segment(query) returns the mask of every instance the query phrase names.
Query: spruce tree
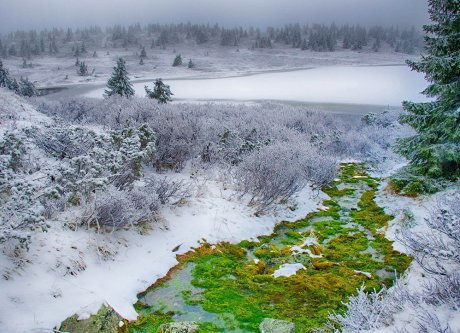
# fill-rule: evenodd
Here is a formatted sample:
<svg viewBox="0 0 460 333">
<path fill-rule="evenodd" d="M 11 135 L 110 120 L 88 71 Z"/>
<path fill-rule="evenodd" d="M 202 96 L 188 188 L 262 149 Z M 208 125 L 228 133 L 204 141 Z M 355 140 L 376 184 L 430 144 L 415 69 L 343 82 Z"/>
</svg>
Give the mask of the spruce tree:
<svg viewBox="0 0 460 333">
<path fill-rule="evenodd" d="M 0 61 L 0 87 L 8 87 L 9 79 L 10 81 L 9 74 L 9 73 L 7 69 L 3 67 L 3 64 L 1 60 Z"/>
<path fill-rule="evenodd" d="M 167 102 L 172 100 L 170 95 L 175 95 L 170 91 L 170 87 L 162 82 L 162 78 L 155 80 L 153 92 L 152 90 L 151 90 L 146 86 L 144 87 L 147 95 L 147 97 L 158 100 L 159 105 L 160 104 L 166 104 Z"/>
<path fill-rule="evenodd" d="M 135 92 L 130 81 L 125 65 L 125 61 L 120 57 L 117 61 L 117 65 L 113 68 L 113 72 L 111 77 L 108 81 L 107 88 L 104 93 L 105 97 L 109 97 L 113 95 L 119 95 L 123 97 L 129 98 L 133 96 Z"/>
<path fill-rule="evenodd" d="M 456 180 L 460 175 L 460 40 L 460 5 L 458 0 L 429 0 L 429 12 L 432 23 L 424 26 L 426 47 L 427 54 L 418 62 L 408 61 L 408 65 L 415 71 L 425 73 L 425 77 L 430 83 L 423 93 L 433 100 L 429 102 L 417 103 L 407 101 L 403 102 L 403 107 L 409 113 L 400 117 L 401 123 L 407 124 L 414 128 L 417 134 L 411 137 L 400 140 L 397 144 L 397 151 L 407 158 L 411 163 L 394 180 L 395 185 L 407 192 L 432 191 L 437 189 L 429 179 L 441 179 Z"/>
<path fill-rule="evenodd" d="M 140 56 L 142 58 L 147 58 L 147 56 L 146 52 L 145 47 L 142 47 L 141 53 Z"/>
<path fill-rule="evenodd" d="M 174 67 L 182 65 L 182 58 L 180 54 L 178 54 L 175 58 L 172 65 Z"/>
<path fill-rule="evenodd" d="M 80 76 L 88 76 L 88 68 L 84 61 L 82 61 L 79 66 L 77 70 L 77 74 Z"/>
<path fill-rule="evenodd" d="M 34 84 L 26 78 L 24 79 L 21 77 L 19 84 L 19 95 L 24 96 L 30 97 L 38 95 L 37 89 L 36 88 Z"/>
</svg>

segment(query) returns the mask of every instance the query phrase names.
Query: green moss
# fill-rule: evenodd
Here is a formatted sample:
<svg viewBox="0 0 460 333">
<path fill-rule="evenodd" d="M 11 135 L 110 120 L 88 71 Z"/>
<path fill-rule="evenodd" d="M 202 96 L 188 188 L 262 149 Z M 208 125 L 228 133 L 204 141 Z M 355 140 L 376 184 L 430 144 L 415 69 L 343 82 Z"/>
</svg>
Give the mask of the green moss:
<svg viewBox="0 0 460 333">
<path fill-rule="evenodd" d="M 353 219 L 355 221 L 371 231 L 373 235 L 377 235 L 377 230 L 388 226 L 388 222 L 394 218 L 389 215 L 385 214 L 384 210 L 374 202 L 376 190 L 371 190 L 366 192 L 362 195 L 361 199 L 358 204 L 359 210 L 351 212 L 350 215 Z"/>
<path fill-rule="evenodd" d="M 76 315 L 72 316 L 67 319 L 61 324 L 60 331 L 77 332 L 100 333 L 117 333 L 119 328 L 118 323 L 123 319 L 110 307 L 103 305 L 96 314 L 92 315 L 88 319 L 84 320 L 78 320 Z"/>
<path fill-rule="evenodd" d="M 158 329 L 161 325 L 172 321 L 173 313 L 167 312 L 169 313 L 157 312 L 152 313 L 144 312 L 140 312 L 137 320 L 127 323 L 126 328 L 128 333 L 156 333 Z"/>
<path fill-rule="evenodd" d="M 187 290 L 181 294 L 187 304 L 198 305 L 208 313 L 218 314 L 219 321 L 205 320 L 200 325 L 200 332 L 227 332 L 237 328 L 249 332 L 259 332 L 258 327 L 262 320 L 267 317 L 291 321 L 296 324 L 296 332 L 306 332 L 324 325 L 330 312 L 343 310 L 343 303 L 362 285 L 379 290 L 382 282 L 391 286 L 392 280 L 384 276 L 384 281 L 377 275 L 381 270 L 403 272 L 410 263 L 410 258 L 393 250 L 391 241 L 385 239 L 380 230 L 386 228 L 392 217 L 386 214 L 375 202 L 375 195 L 378 184 L 378 179 L 369 177 L 363 164 L 348 163 L 341 166 L 338 180 L 330 187 L 324 189 L 331 199 L 322 202 L 326 209 L 311 214 L 297 222 L 282 222 L 275 229 L 272 235 L 259 237 L 257 242 L 244 240 L 238 244 L 222 243 L 214 245 L 204 243 L 194 251 L 178 257 L 181 264 L 194 262 L 191 285 L 203 291 L 198 297 L 192 298 L 191 292 Z M 163 313 L 149 313 L 149 307 L 138 302 L 135 309 L 142 314 L 137 321 L 129 324 L 129 328 L 149 332 L 163 323 L 171 320 L 173 314 Z M 364 181 L 370 188 L 358 199 L 358 210 L 350 211 L 341 207 L 338 198 L 346 196 L 356 198 L 357 190 L 347 188 L 347 184 L 359 184 Z M 313 232 L 321 245 L 307 248 L 319 257 L 310 258 L 308 254 L 293 255 L 290 248 L 294 245 L 303 246 L 307 232 Z M 302 262 L 307 268 L 290 277 L 274 278 L 272 274 L 282 263 Z M 364 228 L 356 227 L 347 220 L 341 220 L 345 215 Z M 378 255 L 376 260 L 369 251 L 372 247 Z M 357 271 L 369 272 L 371 277 L 362 274 Z M 251 259 L 252 255 L 259 259 L 257 263 Z M 344 189 L 339 190 L 338 184 L 344 184 Z"/>
</svg>

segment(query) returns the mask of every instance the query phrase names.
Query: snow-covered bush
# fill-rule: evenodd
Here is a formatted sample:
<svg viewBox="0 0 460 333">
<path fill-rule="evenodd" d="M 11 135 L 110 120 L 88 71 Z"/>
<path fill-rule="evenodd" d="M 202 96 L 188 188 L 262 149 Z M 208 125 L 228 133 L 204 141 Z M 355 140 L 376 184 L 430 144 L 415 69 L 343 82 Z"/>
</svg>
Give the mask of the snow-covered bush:
<svg viewBox="0 0 460 333">
<path fill-rule="evenodd" d="M 364 286 L 358 290 L 357 296 L 350 297 L 349 302 L 345 304 L 346 310 L 344 314 L 332 314 L 329 319 L 328 327 L 337 332 L 342 332 L 349 333 L 353 332 L 370 331 L 380 328 L 388 324 L 392 314 L 401 309 L 400 305 L 389 294 L 389 290 L 384 286 L 380 291 L 366 292 Z"/>
<path fill-rule="evenodd" d="M 449 312 L 454 313 L 460 309 L 460 276 L 459 272 L 460 262 L 459 240 L 460 226 L 460 192 L 456 191 L 440 197 L 434 209 L 426 220 L 428 230 L 415 233 L 408 226 L 402 233 L 400 239 L 411 251 L 418 264 L 425 269 L 427 274 L 420 288 L 414 289 L 398 280 L 395 286 L 389 289 L 384 288 L 378 292 L 367 293 L 361 288 L 356 296 L 351 297 L 343 314 L 331 314 L 328 327 L 337 332 L 359 332 L 369 330 L 384 329 L 403 332 L 448 333 L 454 332 L 449 323 Z M 409 325 L 395 322 L 395 315 L 402 311 L 409 314 L 416 319 Z"/>
<path fill-rule="evenodd" d="M 152 161 L 158 173 L 168 168 L 180 172 L 189 160 L 206 168 L 213 166 L 223 178 L 231 174 L 241 193 L 250 193 L 254 200 L 267 203 L 287 198 L 307 181 L 319 188 L 334 178 L 338 161 L 345 159 L 355 159 L 377 164 L 387 159 L 399 158 L 390 151 L 390 146 L 402 129 L 396 124 L 397 112 L 371 115 L 366 123 L 357 117 L 349 117 L 310 111 L 300 107 L 276 104 L 245 105 L 207 104 L 176 104 L 160 105 L 148 99 L 124 99 L 113 97 L 102 100 L 79 100 L 40 103 L 40 110 L 54 116 L 61 116 L 64 120 L 100 124 L 118 131 L 146 123 L 155 133 L 156 152 Z M 266 180 L 251 178 L 250 174 L 271 173 L 289 182 L 283 185 L 281 179 L 277 185 Z M 119 171 L 118 179 L 114 184 L 130 183 L 136 174 L 128 169 Z M 263 151 L 277 145 L 283 146 L 283 155 L 276 160 Z M 268 166 L 257 165 L 258 154 Z M 280 175 L 276 170 L 282 170 Z"/>
<path fill-rule="evenodd" d="M 166 177 L 161 178 L 157 177 L 150 177 L 145 180 L 144 192 L 145 191 L 151 195 L 156 194 L 160 203 L 164 205 L 171 202 L 175 203 L 187 198 L 191 195 L 190 191 L 190 187 L 183 181 L 178 181 L 170 180 Z"/>
<path fill-rule="evenodd" d="M 95 226 L 100 231 L 113 230 L 125 227 L 134 226 L 148 218 L 151 208 L 158 207 L 145 201 L 141 207 L 138 194 L 132 195 L 130 191 L 117 189 L 115 186 L 108 186 L 107 188 L 96 192 L 94 202 L 90 203 L 87 208 L 88 211 L 83 222 L 87 223 L 90 226 Z M 143 196 L 142 200 L 148 199 L 148 196 Z"/>
<path fill-rule="evenodd" d="M 96 146 L 98 142 L 98 137 L 95 132 L 82 127 L 65 125 L 58 126 L 55 124 L 53 125 L 49 125 L 43 130 L 33 129 L 28 131 L 34 138 L 37 146 L 45 151 L 49 155 L 58 159 L 71 159 L 85 154 Z"/>
<path fill-rule="evenodd" d="M 46 231 L 48 227 L 44 217 L 44 209 L 38 197 L 39 189 L 36 182 L 16 179 L 11 185 L 7 199 L 1 206 L 0 215 L 0 243 L 13 239 L 18 240 L 21 246 L 27 247 L 32 233 L 36 231 Z"/>
<path fill-rule="evenodd" d="M 459 266 L 460 264 L 460 192 L 457 191 L 451 195 L 439 198 L 434 208 L 426 220 L 426 222 L 431 232 L 414 232 L 410 229 L 406 228 L 402 229 L 402 236 L 400 240 L 411 250 L 411 253 L 415 259 L 427 272 L 435 274 L 445 275 L 449 275 L 449 265 L 453 264 Z"/>
<path fill-rule="evenodd" d="M 298 150 L 291 146 L 286 144 L 276 144 L 264 147 L 247 156 L 237 167 L 233 175 L 237 189 L 243 193 L 251 195 L 251 203 L 257 203 L 265 207 L 269 206 L 276 201 L 282 201 L 287 199 L 304 185 L 304 179 L 302 175 L 299 171 L 300 156 L 298 154 Z"/>
</svg>

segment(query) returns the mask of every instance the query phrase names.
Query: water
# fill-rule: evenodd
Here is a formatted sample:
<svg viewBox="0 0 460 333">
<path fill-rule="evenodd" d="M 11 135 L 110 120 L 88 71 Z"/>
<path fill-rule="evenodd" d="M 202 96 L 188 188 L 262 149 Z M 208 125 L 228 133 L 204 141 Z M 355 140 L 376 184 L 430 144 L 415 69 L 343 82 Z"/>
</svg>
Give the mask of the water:
<svg viewBox="0 0 460 333">
<path fill-rule="evenodd" d="M 214 79 L 187 79 L 163 80 L 166 84 L 170 85 L 175 100 L 186 101 L 202 100 L 209 101 L 221 100 L 236 101 L 256 101 L 265 100 L 301 102 L 349 104 L 355 104 L 400 106 L 402 100 L 421 101 L 427 100 L 419 93 L 426 88 L 427 83 L 422 75 L 412 71 L 406 66 L 332 66 L 296 71 L 267 73 L 237 77 Z M 138 82 L 133 84 L 137 95 L 145 96 L 144 85 L 148 85 L 152 88 L 153 82 Z M 83 94 L 88 97 L 102 98 L 104 87 L 99 87 Z"/>
</svg>

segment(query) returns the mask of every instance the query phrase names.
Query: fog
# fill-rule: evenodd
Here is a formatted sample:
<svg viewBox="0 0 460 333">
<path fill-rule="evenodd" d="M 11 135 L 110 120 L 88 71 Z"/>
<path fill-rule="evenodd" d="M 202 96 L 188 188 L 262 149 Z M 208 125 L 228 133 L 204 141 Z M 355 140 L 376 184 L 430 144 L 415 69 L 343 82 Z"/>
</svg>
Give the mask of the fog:
<svg viewBox="0 0 460 333">
<path fill-rule="evenodd" d="M 127 0 L 80 0 L 76 1 L 62 0 L 0 0 L 0 32 L 5 33 L 21 29 L 32 29 L 56 27 L 78 27 L 90 25 L 104 26 L 116 23 L 126 24 L 137 23 L 175 23 L 182 22 L 203 23 L 218 23 L 225 26 L 252 26 L 265 27 L 269 25 L 276 26 L 288 23 L 343 23 L 372 25 L 376 24 L 381 25 L 420 26 L 428 21 L 426 0 L 231 0 Z"/>
</svg>

